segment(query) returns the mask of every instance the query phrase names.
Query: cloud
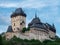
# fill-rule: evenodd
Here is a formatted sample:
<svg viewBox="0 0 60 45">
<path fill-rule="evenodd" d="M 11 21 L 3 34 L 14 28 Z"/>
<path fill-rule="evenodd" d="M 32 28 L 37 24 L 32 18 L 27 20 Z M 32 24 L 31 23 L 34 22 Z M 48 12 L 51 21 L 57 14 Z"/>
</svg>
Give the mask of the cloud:
<svg viewBox="0 0 60 45">
<path fill-rule="evenodd" d="M 7 15 L 7 17 L 3 15 L 0 15 L 0 25 L 9 25 L 10 23 L 10 19 Z"/>
<path fill-rule="evenodd" d="M 31 8 L 38 8 L 46 6 L 45 3 L 41 2 L 37 0 L 25 0 L 23 1 L 19 2 L 21 1 L 17 2 L 6 2 L 2 3 L 4 2 L 0 3 L 0 7 L 21 7 L 26 8 L 24 7 Z"/>
<path fill-rule="evenodd" d="M 0 7 L 7 7 L 5 8 L 10 7 L 17 7 L 17 2 L 16 4 L 14 3 L 2 3 L 1 2 Z"/>
</svg>

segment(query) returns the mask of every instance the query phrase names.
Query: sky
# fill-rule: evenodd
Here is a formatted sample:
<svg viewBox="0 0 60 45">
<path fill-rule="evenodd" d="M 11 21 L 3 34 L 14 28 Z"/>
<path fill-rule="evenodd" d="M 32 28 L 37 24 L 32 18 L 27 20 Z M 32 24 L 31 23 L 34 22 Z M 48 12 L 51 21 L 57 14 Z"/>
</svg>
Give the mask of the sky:
<svg viewBox="0 0 60 45">
<path fill-rule="evenodd" d="M 9 25 L 11 25 L 11 18 L 10 17 L 13 12 L 18 8 L 22 8 L 26 14 L 27 15 L 26 20 L 26 27 L 30 21 L 31 23 L 31 21 L 35 16 L 35 12 L 39 18 L 40 18 L 41 22 L 48 23 L 52 25 L 53 24 L 54 24 L 56 29 L 56 33 L 59 37 L 60 35 L 60 0 L 0 0 L 0 33 L 5 32 L 6 32 Z"/>
</svg>

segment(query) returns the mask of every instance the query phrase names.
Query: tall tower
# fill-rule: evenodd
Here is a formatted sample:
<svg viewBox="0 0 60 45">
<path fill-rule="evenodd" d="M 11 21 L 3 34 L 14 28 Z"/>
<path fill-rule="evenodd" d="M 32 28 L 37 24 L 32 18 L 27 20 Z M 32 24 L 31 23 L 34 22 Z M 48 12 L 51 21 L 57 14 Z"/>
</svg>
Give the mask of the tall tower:
<svg viewBox="0 0 60 45">
<path fill-rule="evenodd" d="M 21 31 L 25 26 L 26 28 L 26 15 L 22 9 L 23 8 L 19 8 L 15 10 L 15 11 L 11 16 L 11 20 L 12 28 L 13 32 L 17 32 Z"/>
</svg>

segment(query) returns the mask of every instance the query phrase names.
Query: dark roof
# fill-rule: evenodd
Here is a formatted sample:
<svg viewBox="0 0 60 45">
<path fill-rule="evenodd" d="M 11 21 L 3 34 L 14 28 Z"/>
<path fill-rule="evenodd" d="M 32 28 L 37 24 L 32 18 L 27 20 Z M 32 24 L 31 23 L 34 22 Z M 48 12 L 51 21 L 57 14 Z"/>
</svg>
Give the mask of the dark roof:
<svg viewBox="0 0 60 45">
<path fill-rule="evenodd" d="M 47 30 L 44 24 L 34 24 L 30 26 L 31 28 L 35 27 L 36 28 L 44 29 Z"/>
<path fill-rule="evenodd" d="M 23 8 L 18 8 L 14 11 L 16 12 L 12 12 L 14 13 L 10 16 L 13 17 L 18 16 L 19 15 L 27 17 L 26 16 L 26 15 L 22 9 Z"/>
<path fill-rule="evenodd" d="M 27 25 L 29 26 L 33 24 L 41 24 L 41 22 L 39 18 L 40 17 L 34 16 L 36 17 L 32 19 L 34 20 L 30 21 L 32 22 Z"/>
<path fill-rule="evenodd" d="M 33 20 L 31 21 L 32 22 L 27 25 L 31 28 L 38 28 L 47 30 L 48 29 L 56 33 L 56 30 L 53 24 L 53 26 L 49 25 L 51 24 L 46 23 L 42 23 L 38 17 L 36 15 L 34 19 L 33 17 Z"/>
<path fill-rule="evenodd" d="M 40 23 L 40 19 L 37 17 L 33 19 L 31 23 Z"/>
<path fill-rule="evenodd" d="M 34 16 L 36 17 L 32 19 L 34 20 L 30 21 L 32 22 L 27 25 L 31 28 L 36 27 L 37 28 L 46 29 L 44 23 L 41 22 L 39 18 L 40 17 Z"/>
<path fill-rule="evenodd" d="M 13 32 L 12 27 L 13 26 L 9 26 L 7 30 L 7 32 Z"/>
<path fill-rule="evenodd" d="M 55 25 L 51 26 L 50 24 L 46 23 L 46 26 L 52 31 L 56 33 L 56 30 L 54 26 Z"/>
</svg>

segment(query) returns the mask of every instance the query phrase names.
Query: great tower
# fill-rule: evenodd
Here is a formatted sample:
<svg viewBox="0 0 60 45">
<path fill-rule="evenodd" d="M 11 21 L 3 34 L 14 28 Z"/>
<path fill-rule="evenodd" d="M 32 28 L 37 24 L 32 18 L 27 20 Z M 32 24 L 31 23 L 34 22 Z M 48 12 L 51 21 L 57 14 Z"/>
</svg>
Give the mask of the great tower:
<svg viewBox="0 0 60 45">
<path fill-rule="evenodd" d="M 11 20 L 12 28 L 13 32 L 19 32 L 23 29 L 22 28 L 26 27 L 26 15 L 22 9 L 23 8 L 19 8 L 14 11 L 16 12 L 13 12 L 12 16 L 11 14 Z"/>
</svg>

